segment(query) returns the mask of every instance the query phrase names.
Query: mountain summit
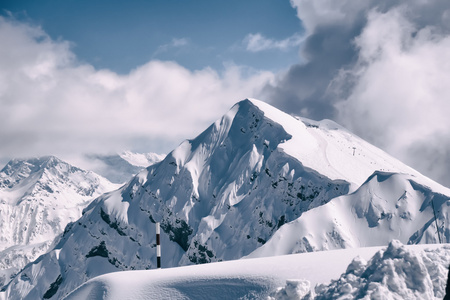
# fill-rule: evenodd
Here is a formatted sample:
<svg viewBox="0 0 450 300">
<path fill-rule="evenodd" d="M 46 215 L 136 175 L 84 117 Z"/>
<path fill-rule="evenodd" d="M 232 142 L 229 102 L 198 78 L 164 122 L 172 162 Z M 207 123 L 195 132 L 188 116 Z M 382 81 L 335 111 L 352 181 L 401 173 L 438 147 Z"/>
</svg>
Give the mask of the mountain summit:
<svg viewBox="0 0 450 300">
<path fill-rule="evenodd" d="M 80 217 L 82 209 L 87 206 L 90 200 L 104 193 L 118 187 L 105 179 L 91 172 L 85 171 L 70 165 L 53 156 L 11 160 L 0 172 L 0 286 L 8 282 L 10 276 L 45 252 L 49 248 L 55 237 L 61 233 L 69 222 L 74 221 Z"/>
<path fill-rule="evenodd" d="M 284 239 L 277 233 L 339 199 L 355 193 L 359 196 L 370 189 L 360 190 L 376 171 L 392 174 L 406 174 L 422 187 L 439 194 L 444 198 L 436 205 L 443 205 L 448 199 L 449 191 L 329 120 L 318 122 L 292 117 L 258 100 L 248 99 L 238 103 L 226 114 L 193 140 L 186 140 L 163 160 L 143 170 L 119 190 L 100 196 L 87 207 L 78 221 L 67 226 L 63 235 L 54 249 L 25 268 L 7 287 L 6 295 L 12 299 L 61 298 L 82 283 L 95 276 L 113 271 L 156 268 L 155 222 L 161 222 L 162 265 L 168 267 L 236 259 L 249 255 L 266 244 L 274 245 L 273 238 Z M 375 218 L 361 207 L 361 215 L 376 228 L 382 218 L 380 210 L 374 212 Z M 428 214 L 407 224 L 415 228 L 420 228 L 430 221 Z M 417 202 L 425 199 L 419 192 L 415 194 L 409 189 L 407 196 Z M 307 247 L 288 248 L 292 251 L 312 251 L 320 248 Z M 335 248 L 356 246 L 350 243 L 336 243 Z M 271 255 L 269 246 L 261 255 Z M 308 244 L 316 240 L 316 236 L 309 236 Z M 308 232 L 300 232 L 298 236 L 308 236 Z M 410 211 L 420 209 L 419 205 L 410 208 Z M 295 235 L 286 235 L 290 239 L 297 239 Z M 413 242 L 424 242 L 420 238 Z M 318 227 L 322 224 L 315 219 Z M 332 213 L 325 217 L 333 218 Z"/>
</svg>

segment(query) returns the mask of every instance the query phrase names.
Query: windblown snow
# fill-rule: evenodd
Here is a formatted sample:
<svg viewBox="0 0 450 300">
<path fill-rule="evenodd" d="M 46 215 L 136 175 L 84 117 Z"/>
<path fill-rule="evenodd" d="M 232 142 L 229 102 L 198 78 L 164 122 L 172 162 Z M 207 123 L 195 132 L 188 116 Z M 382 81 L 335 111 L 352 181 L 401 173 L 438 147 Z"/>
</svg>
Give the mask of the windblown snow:
<svg viewBox="0 0 450 300">
<path fill-rule="evenodd" d="M 245 257 L 259 258 L 293 253 L 387 245 L 394 238 L 405 244 L 450 242 L 448 210 L 450 203 L 450 191 L 371 145 L 329 120 L 319 122 L 294 118 L 258 100 L 248 99 L 238 103 L 226 114 L 194 139 L 184 141 L 161 161 L 147 167 L 119 189 L 99 196 L 84 209 L 81 218 L 65 227 L 64 233 L 49 252 L 24 268 L 5 289 L 4 296 L 10 299 L 62 298 L 81 284 L 99 275 L 119 271 L 155 269 L 156 263 L 155 221 L 161 223 L 161 245 L 164 252 L 163 268 L 236 260 Z M 304 282 L 291 282 L 272 295 L 274 288 L 281 287 L 279 279 L 262 278 L 260 273 L 248 278 L 244 276 L 255 295 L 270 295 L 277 297 L 308 287 Z M 252 298 L 233 276 L 221 282 L 226 286 L 234 286 L 248 297 Z M 171 280 L 160 285 L 181 299 L 188 289 L 170 289 Z M 96 286 L 92 295 L 108 291 L 109 282 L 94 281 Z M 196 286 L 209 288 L 207 277 L 194 277 Z M 165 270 L 149 274 L 168 274 L 173 271 Z M 273 258 L 266 258 L 259 263 L 268 262 Z M 327 293 L 323 287 L 317 294 Z M 220 294 L 225 290 L 211 290 Z M 281 276 L 284 285 L 287 279 Z"/>
</svg>

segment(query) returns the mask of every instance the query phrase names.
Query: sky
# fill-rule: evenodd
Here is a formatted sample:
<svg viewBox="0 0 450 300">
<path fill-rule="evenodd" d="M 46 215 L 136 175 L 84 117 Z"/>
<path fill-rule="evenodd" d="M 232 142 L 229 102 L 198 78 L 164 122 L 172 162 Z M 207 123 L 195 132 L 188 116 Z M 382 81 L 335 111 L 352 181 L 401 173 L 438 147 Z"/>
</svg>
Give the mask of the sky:
<svg viewBox="0 0 450 300">
<path fill-rule="evenodd" d="M 450 186 L 450 83 L 450 2 L 443 0 L 426 1 L 418 0 L 309 0 L 187 1 L 161 0 L 110 1 L 2 0 L 0 10 L 0 162 L 5 163 L 9 158 L 53 154 L 70 161 L 86 153 L 111 153 L 124 150 L 147 152 L 168 153 L 186 138 L 193 138 L 227 111 L 234 103 L 249 97 L 265 101 L 286 112 L 316 120 L 332 119 L 426 175 L 445 185 Z"/>
</svg>

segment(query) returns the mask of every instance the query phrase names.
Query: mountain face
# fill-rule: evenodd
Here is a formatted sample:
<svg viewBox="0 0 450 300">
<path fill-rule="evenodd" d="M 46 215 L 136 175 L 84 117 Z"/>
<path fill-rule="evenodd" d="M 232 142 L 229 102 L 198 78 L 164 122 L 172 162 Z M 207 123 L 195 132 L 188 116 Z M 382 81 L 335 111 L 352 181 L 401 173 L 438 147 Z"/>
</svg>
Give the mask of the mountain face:
<svg viewBox="0 0 450 300">
<path fill-rule="evenodd" d="M 388 244 L 391 240 L 396 239 L 406 244 L 434 244 L 450 241 L 450 224 L 448 218 L 450 211 L 450 193 L 444 194 L 438 193 L 419 183 L 420 179 L 410 175 L 377 171 L 356 191 L 352 194 L 341 196 L 318 208 L 307 212 L 300 218 L 280 228 L 265 245 L 255 250 L 249 257 L 259 257 L 325 250 L 376 246 Z"/>
<path fill-rule="evenodd" d="M 135 175 L 145 168 L 162 160 L 165 156 L 153 153 L 134 153 L 130 151 L 126 151 L 115 155 L 87 155 L 86 158 L 90 166 L 90 170 L 106 178 L 113 183 L 122 184 L 127 182 Z"/>
<path fill-rule="evenodd" d="M 105 179 L 93 173 L 76 168 L 53 156 L 23 160 L 11 160 L 0 172 L 0 286 L 8 282 L 10 276 L 48 250 L 54 238 L 62 232 L 67 224 L 79 218 L 82 210 L 92 199 L 117 187 Z"/>
<path fill-rule="evenodd" d="M 290 252 L 362 246 L 364 242 L 357 243 L 345 230 L 332 230 L 330 240 L 319 232 L 311 237 L 306 231 L 284 236 L 277 233 L 324 207 L 328 207 L 336 201 L 366 199 L 355 212 L 361 221 L 370 222 L 368 229 L 386 227 L 403 225 L 402 220 L 410 219 L 408 232 L 403 235 L 419 232 L 414 242 L 426 242 L 418 229 L 431 230 L 428 197 L 443 199 L 434 203 L 448 225 L 443 209 L 447 190 L 332 122 L 327 120 L 319 122 L 294 118 L 262 102 L 255 100 L 245 100 L 235 105 L 229 112 L 193 140 L 185 141 L 162 161 L 146 168 L 120 189 L 100 196 L 87 207 L 79 220 L 68 225 L 58 244 L 48 253 L 29 265 L 10 283 L 5 292 L 10 299 L 61 298 L 86 280 L 101 274 L 123 270 L 156 268 L 155 222 L 161 222 L 162 266 L 167 267 L 237 259 L 255 252 L 266 244 L 269 250 L 260 255 L 268 255 L 277 250 L 275 237 L 284 244 L 284 239 L 294 240 Z M 371 175 L 376 171 L 407 174 L 415 181 L 404 182 L 402 175 L 398 181 L 405 185 L 397 189 L 396 181 L 392 183 L 393 196 L 388 189 L 385 194 L 370 194 L 370 182 L 379 178 Z M 317 227 L 333 224 L 333 212 L 316 217 L 309 217 Z M 384 205 L 403 188 L 408 189 L 398 208 Z M 306 236 L 309 244 L 303 243 L 297 236 Z M 374 243 L 385 241 L 381 238 Z M 420 203 L 410 207 L 410 203 Z M 328 227 L 322 231 L 328 233 Z"/>
</svg>

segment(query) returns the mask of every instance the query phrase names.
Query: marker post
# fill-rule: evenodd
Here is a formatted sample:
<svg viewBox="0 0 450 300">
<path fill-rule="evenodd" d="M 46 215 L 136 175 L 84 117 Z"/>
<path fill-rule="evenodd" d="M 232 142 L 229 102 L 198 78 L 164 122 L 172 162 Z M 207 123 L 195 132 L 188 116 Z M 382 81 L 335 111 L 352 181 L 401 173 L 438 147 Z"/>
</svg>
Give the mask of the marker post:
<svg viewBox="0 0 450 300">
<path fill-rule="evenodd" d="M 161 269 L 161 256 L 160 239 L 160 224 L 158 221 L 156 224 L 156 241 L 157 247 L 156 245 L 157 257 L 157 269 Z"/>
</svg>

